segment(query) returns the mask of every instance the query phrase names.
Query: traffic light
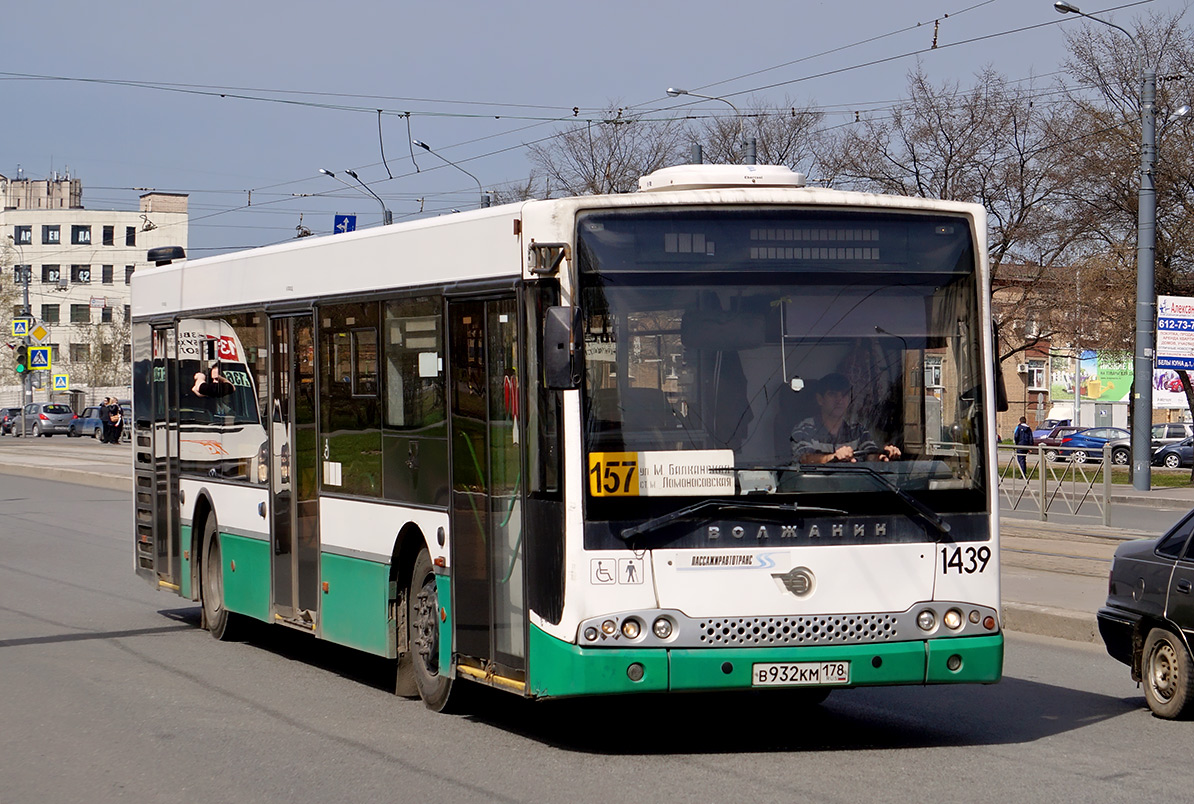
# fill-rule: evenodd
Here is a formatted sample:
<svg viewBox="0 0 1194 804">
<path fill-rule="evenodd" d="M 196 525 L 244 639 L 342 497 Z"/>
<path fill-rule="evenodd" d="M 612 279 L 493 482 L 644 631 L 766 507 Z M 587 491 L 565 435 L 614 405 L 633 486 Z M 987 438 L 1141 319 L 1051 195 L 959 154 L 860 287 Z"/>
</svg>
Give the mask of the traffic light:
<svg viewBox="0 0 1194 804">
<path fill-rule="evenodd" d="M 18 374 L 28 371 L 28 345 L 21 344 L 17 346 L 15 350 L 16 356 L 16 365 L 15 369 Z"/>
</svg>

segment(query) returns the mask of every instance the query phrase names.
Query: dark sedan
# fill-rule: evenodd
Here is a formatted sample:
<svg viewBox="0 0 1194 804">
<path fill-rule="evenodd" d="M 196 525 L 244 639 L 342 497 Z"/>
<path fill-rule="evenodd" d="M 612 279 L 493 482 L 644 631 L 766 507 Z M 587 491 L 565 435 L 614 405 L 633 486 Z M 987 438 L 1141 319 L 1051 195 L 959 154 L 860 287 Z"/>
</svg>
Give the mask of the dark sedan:
<svg viewBox="0 0 1194 804">
<path fill-rule="evenodd" d="M 1129 432 L 1121 428 L 1111 427 L 1085 429 L 1062 438 L 1059 451 L 1062 458 L 1077 463 L 1083 463 L 1092 458 L 1101 458 L 1106 444 L 1110 441 L 1129 437 Z"/>
<path fill-rule="evenodd" d="M 1190 641 L 1194 636 L 1194 548 L 1191 544 L 1194 516 L 1193 511 L 1161 538 L 1126 542 L 1116 550 L 1111 569 L 1107 602 L 1097 613 L 1100 633 L 1110 656 L 1131 667 L 1131 678 L 1143 684 L 1147 704 L 1156 716 L 1174 719 L 1194 714 L 1194 662 L 1191 658 Z"/>
<path fill-rule="evenodd" d="M 1045 457 L 1048 461 L 1055 461 L 1059 459 L 1059 453 L 1057 449 L 1063 438 L 1064 438 L 1085 428 L 1069 425 L 1061 425 L 1053 427 L 1048 434 L 1035 440 L 1035 444 L 1047 447 L 1044 451 Z"/>
<path fill-rule="evenodd" d="M 22 408 L 18 407 L 11 407 L 9 408 L 0 408 L 0 434 L 10 434 L 13 432 L 14 422 L 21 414 Z"/>
<path fill-rule="evenodd" d="M 1173 468 L 1187 467 L 1194 464 L 1194 437 L 1189 437 L 1175 444 L 1171 444 L 1163 447 L 1154 454 L 1151 461 L 1152 465 Z"/>
</svg>

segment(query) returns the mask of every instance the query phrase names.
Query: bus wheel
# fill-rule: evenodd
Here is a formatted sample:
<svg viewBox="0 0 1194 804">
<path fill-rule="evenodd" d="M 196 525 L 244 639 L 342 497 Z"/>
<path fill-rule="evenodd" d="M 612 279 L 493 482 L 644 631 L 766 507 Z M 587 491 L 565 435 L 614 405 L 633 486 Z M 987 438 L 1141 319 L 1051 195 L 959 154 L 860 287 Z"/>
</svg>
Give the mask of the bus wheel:
<svg viewBox="0 0 1194 804">
<path fill-rule="evenodd" d="M 1190 655 L 1179 637 L 1164 629 L 1154 628 L 1149 633 L 1144 646 L 1142 671 L 1146 701 L 1153 713 L 1159 717 L 1171 719 L 1182 718 L 1188 714 L 1194 699 L 1191 688 L 1192 676 L 1194 668 Z"/>
<path fill-rule="evenodd" d="M 438 712 L 446 708 L 453 680 L 445 673 L 441 673 L 439 662 L 439 610 L 435 577 L 428 552 L 421 549 L 414 564 L 407 601 L 408 605 L 409 650 L 414 678 L 418 693 L 428 708 Z"/>
<path fill-rule="evenodd" d="M 228 611 L 224 606 L 222 560 L 222 554 L 215 516 L 210 514 L 205 519 L 202 544 L 203 548 L 201 570 L 201 600 L 205 626 L 217 640 L 227 641 L 235 638 L 237 628 L 236 615 Z"/>
</svg>

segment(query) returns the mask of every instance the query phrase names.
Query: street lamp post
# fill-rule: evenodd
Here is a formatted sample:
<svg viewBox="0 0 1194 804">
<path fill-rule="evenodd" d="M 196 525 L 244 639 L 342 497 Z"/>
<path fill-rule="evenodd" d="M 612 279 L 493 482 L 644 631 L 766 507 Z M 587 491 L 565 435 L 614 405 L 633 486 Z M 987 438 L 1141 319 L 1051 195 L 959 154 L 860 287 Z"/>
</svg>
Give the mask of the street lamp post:
<svg viewBox="0 0 1194 804">
<path fill-rule="evenodd" d="M 464 168 L 433 150 L 428 144 L 417 139 L 411 139 L 412 144 L 423 149 L 439 158 L 467 175 L 477 183 L 480 195 L 480 208 L 485 208 L 490 206 L 490 200 L 488 195 L 484 191 L 479 179 Z"/>
<path fill-rule="evenodd" d="M 723 102 L 730 106 L 734 111 L 737 122 L 736 143 L 740 149 L 748 144 L 744 141 L 743 128 L 743 118 L 741 113 L 735 105 L 727 99 L 722 97 L 705 95 L 680 88 L 668 87 L 665 93 L 671 97 L 677 97 L 683 95 L 710 100 L 715 100 Z M 755 164 L 755 159 L 752 148 L 748 148 L 744 162 L 746 164 Z"/>
<path fill-rule="evenodd" d="M 1059 0 L 1053 4 L 1059 13 L 1074 13 L 1118 30 L 1128 37 L 1134 47 L 1142 81 L 1140 96 L 1141 118 L 1141 160 L 1138 199 L 1138 237 L 1135 340 L 1133 369 L 1134 379 L 1131 438 L 1134 489 L 1148 491 L 1151 486 L 1151 434 L 1153 399 L 1153 368 L 1155 345 L 1155 320 L 1156 302 L 1155 279 L 1155 247 L 1156 201 L 1154 174 L 1156 155 L 1156 73 L 1146 66 L 1144 50 L 1133 35 L 1118 25 L 1082 12 L 1076 5 Z"/>
<path fill-rule="evenodd" d="M 351 169 L 346 169 L 344 172 L 354 178 L 368 194 L 373 196 L 378 201 L 381 206 L 383 214 L 383 225 L 389 225 L 393 222 L 391 210 L 388 210 L 383 200 L 370 188 L 364 182 L 360 180 L 357 174 Z M 323 168 L 319 168 L 319 173 L 326 175 L 355 190 L 359 189 L 340 178 L 333 172 Z"/>
</svg>

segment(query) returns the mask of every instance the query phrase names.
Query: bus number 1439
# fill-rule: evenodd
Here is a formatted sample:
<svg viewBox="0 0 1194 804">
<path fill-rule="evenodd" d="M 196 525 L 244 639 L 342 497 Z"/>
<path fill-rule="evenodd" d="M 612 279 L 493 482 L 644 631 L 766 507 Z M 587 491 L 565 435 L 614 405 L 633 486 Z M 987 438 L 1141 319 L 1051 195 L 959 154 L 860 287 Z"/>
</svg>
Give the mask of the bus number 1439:
<svg viewBox="0 0 1194 804">
<path fill-rule="evenodd" d="M 984 573 L 991 556 L 990 548 L 986 546 L 976 547 L 956 547 L 952 549 L 945 547 L 941 547 L 942 573 L 948 575 L 952 570 L 960 574 Z"/>
</svg>

